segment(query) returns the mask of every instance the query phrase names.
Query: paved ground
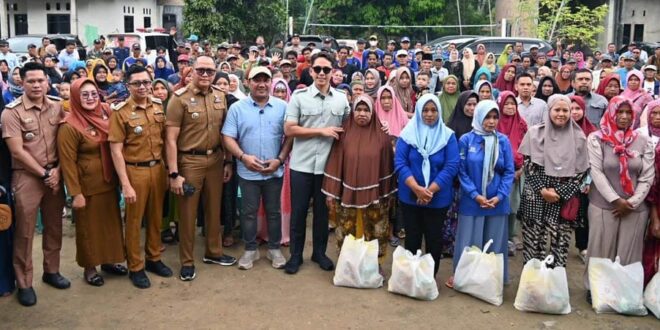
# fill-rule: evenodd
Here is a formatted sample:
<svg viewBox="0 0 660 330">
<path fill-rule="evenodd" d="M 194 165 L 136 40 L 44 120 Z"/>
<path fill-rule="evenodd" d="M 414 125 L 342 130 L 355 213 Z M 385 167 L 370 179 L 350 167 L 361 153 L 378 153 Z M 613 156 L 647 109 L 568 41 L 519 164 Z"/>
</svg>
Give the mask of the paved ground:
<svg viewBox="0 0 660 330">
<path fill-rule="evenodd" d="M 556 316 L 518 312 L 513 306 L 522 264 L 519 256 L 511 260 L 512 285 L 505 287 L 504 305 L 497 307 L 448 289 L 442 285 L 450 272 L 450 260 L 442 260 L 439 273 L 440 297 L 432 302 L 419 301 L 388 293 L 386 288 L 363 290 L 333 287 L 332 281 L 333 272 L 324 272 L 307 258 L 300 272 L 294 276 L 286 275 L 280 270 L 273 269 L 265 258 L 265 247 L 262 245 L 262 259 L 249 271 L 197 263 L 197 278 L 191 282 L 183 282 L 175 278 L 162 279 L 151 274 L 152 288 L 145 290 L 134 289 L 127 278 L 106 276 L 106 285 L 100 288 L 92 287 L 83 282 L 81 269 L 75 264 L 75 241 L 72 226 L 66 224 L 61 272 L 72 280 L 72 288 L 60 291 L 45 285 L 40 281 L 41 273 L 40 237 L 35 238 L 35 287 L 38 297 L 38 304 L 30 309 L 19 305 L 14 296 L 0 299 L 0 329 L 51 328 L 244 328 L 260 329 L 273 328 L 381 328 L 464 329 L 660 329 L 660 322 L 653 317 L 629 317 L 617 315 L 596 315 L 584 300 L 581 278 L 584 267 L 575 254 L 571 255 L 568 268 L 569 286 L 573 311 L 570 315 Z M 164 261 L 178 273 L 178 248 L 170 245 L 164 253 Z M 243 249 L 241 244 L 227 250 L 228 254 L 239 257 Z M 332 236 L 328 255 L 335 260 L 337 256 Z M 201 259 L 203 251 L 201 243 L 198 239 L 195 253 Z M 388 274 L 392 257 L 389 257 L 385 269 Z M 311 253 L 311 243 L 307 243 L 306 253 Z"/>
</svg>

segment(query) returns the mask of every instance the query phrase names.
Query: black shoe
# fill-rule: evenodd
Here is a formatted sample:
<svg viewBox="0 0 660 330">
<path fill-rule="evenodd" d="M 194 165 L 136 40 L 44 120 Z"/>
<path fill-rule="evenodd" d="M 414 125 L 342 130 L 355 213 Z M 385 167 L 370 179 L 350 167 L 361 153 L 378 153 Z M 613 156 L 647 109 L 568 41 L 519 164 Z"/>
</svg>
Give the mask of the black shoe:
<svg viewBox="0 0 660 330">
<path fill-rule="evenodd" d="M 129 278 L 134 286 L 141 289 L 145 289 L 150 287 L 150 281 L 145 272 L 144 269 L 136 272 L 129 272 Z"/>
<path fill-rule="evenodd" d="M 92 286 L 99 287 L 104 285 L 104 280 L 102 276 L 99 274 L 97 273 L 92 276 L 93 277 L 87 278 L 85 276 L 85 281 L 90 285 Z"/>
<path fill-rule="evenodd" d="M 124 266 L 120 264 L 103 264 L 100 269 L 107 273 L 120 276 L 124 276 L 128 274 L 128 269 Z"/>
<path fill-rule="evenodd" d="M 592 301 L 592 297 L 591 292 L 589 289 L 586 293 L 586 299 L 587 303 L 591 306 L 593 305 Z"/>
<path fill-rule="evenodd" d="M 162 243 L 167 244 L 173 244 L 175 241 L 174 235 L 171 229 L 169 228 L 162 231 L 161 232 L 161 239 Z"/>
<path fill-rule="evenodd" d="M 70 287 L 70 281 L 64 277 L 59 273 L 44 273 L 42 277 L 43 282 L 44 282 L 58 289 L 66 289 Z"/>
<path fill-rule="evenodd" d="M 203 258 L 203 262 L 207 264 L 215 264 L 225 266 L 231 266 L 235 264 L 237 260 L 235 257 L 230 256 L 226 255 L 223 255 L 219 257 L 215 257 L 205 256 Z"/>
<path fill-rule="evenodd" d="M 334 270 L 334 264 L 331 259 L 329 259 L 326 255 L 322 255 L 318 256 L 312 255 L 311 260 L 316 263 L 319 264 L 320 268 L 327 271 L 331 271 Z"/>
<path fill-rule="evenodd" d="M 180 271 L 180 279 L 183 281 L 192 281 L 196 276 L 195 267 L 193 266 L 182 266 L 181 270 Z"/>
<path fill-rule="evenodd" d="M 161 260 L 157 261 L 151 261 L 147 260 L 145 263 L 145 270 L 153 273 L 159 276 L 164 277 L 171 277 L 173 274 L 172 270 L 164 264 Z"/>
<path fill-rule="evenodd" d="M 299 269 L 303 262 L 301 259 L 292 257 L 287 262 L 284 267 L 284 269 L 285 273 L 290 274 L 296 274 L 299 270 Z"/>
<path fill-rule="evenodd" d="M 23 288 L 18 288 L 18 290 L 17 297 L 20 304 L 27 307 L 35 305 L 37 303 L 37 299 L 36 294 L 33 288 L 29 287 L 30 288 L 21 289 Z"/>
</svg>

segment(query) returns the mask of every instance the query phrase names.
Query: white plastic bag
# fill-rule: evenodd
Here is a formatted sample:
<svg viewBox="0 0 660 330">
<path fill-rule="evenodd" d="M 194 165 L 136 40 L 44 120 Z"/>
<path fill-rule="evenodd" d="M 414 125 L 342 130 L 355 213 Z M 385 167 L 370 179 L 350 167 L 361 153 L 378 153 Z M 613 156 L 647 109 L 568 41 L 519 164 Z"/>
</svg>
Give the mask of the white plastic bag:
<svg viewBox="0 0 660 330">
<path fill-rule="evenodd" d="M 564 267 L 547 268 L 554 262 L 554 257 L 550 255 L 543 261 L 534 258 L 530 260 L 525 264 L 522 272 L 514 306 L 517 310 L 552 314 L 569 314 L 571 310 L 569 293 L 566 272 Z"/>
<path fill-rule="evenodd" d="M 607 258 L 589 258 L 588 275 L 592 298 L 592 306 L 596 313 L 616 313 L 642 316 L 647 315 L 647 310 L 644 306 L 643 297 L 643 268 L 641 263 L 639 262 L 624 266 L 620 265 L 620 259 L 617 255 L 615 262 Z"/>
<path fill-rule="evenodd" d="M 378 241 L 376 240 L 365 242 L 364 238 L 356 239 L 350 234 L 344 238 L 344 239 L 334 275 L 333 282 L 335 286 L 341 286 L 359 288 L 377 288 L 383 286 L 383 276 L 379 273 L 378 258 Z"/>
<path fill-rule="evenodd" d="M 398 246 L 393 253 L 392 274 L 388 282 L 388 291 L 423 300 L 433 300 L 437 298 L 439 294 L 434 274 L 434 260 L 430 254 L 426 254 L 422 256 L 421 250 L 418 250 L 416 255 L 412 255 L 412 253 L 401 246 Z"/>
<path fill-rule="evenodd" d="M 491 238 L 484 246 L 483 252 L 477 246 L 466 247 L 463 251 L 454 275 L 454 289 L 461 292 L 471 295 L 497 306 L 501 305 L 503 301 L 503 254 L 485 253 L 493 242 Z"/>
<path fill-rule="evenodd" d="M 656 318 L 660 319 L 660 272 L 657 272 L 648 284 L 644 292 L 644 304 L 656 317 Z"/>
</svg>

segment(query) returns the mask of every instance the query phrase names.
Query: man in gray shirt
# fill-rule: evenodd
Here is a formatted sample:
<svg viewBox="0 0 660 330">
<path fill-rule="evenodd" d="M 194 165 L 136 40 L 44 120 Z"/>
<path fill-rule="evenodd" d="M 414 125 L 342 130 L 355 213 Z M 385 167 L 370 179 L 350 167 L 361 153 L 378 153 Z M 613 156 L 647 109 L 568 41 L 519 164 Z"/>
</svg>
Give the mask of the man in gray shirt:
<svg viewBox="0 0 660 330">
<path fill-rule="evenodd" d="M 314 55 L 311 60 L 311 73 L 314 83 L 307 88 L 294 92 L 286 111 L 284 129 L 286 136 L 294 138 L 290 161 L 291 204 L 292 208 L 291 221 L 290 258 L 284 268 L 287 274 L 296 274 L 303 261 L 302 257 L 305 242 L 306 222 L 310 199 L 313 198 L 313 251 L 311 259 L 326 271 L 334 270 L 334 264 L 326 255 L 328 236 L 328 211 L 325 201 L 325 196 L 321 191 L 324 169 L 333 143 L 343 131 L 342 122 L 350 113 L 349 103 L 344 93 L 330 86 L 330 76 L 333 66 L 333 59 L 327 52 L 321 52 Z"/>
<path fill-rule="evenodd" d="M 579 69 L 572 74 L 572 81 L 571 83 L 574 91 L 567 95 L 569 96 L 576 95 L 580 96 L 584 99 L 586 106 L 585 115 L 589 121 L 597 127 L 598 127 L 601 119 L 608 105 L 608 101 L 604 96 L 591 92 L 592 82 L 593 77 L 591 71 L 585 68 Z"/>
<path fill-rule="evenodd" d="M 532 76 L 528 72 L 523 72 L 516 77 L 515 88 L 519 95 L 517 98 L 519 112 L 529 126 L 537 125 L 544 122 L 548 110 L 546 102 L 538 98 L 531 96 L 534 88 Z"/>
</svg>

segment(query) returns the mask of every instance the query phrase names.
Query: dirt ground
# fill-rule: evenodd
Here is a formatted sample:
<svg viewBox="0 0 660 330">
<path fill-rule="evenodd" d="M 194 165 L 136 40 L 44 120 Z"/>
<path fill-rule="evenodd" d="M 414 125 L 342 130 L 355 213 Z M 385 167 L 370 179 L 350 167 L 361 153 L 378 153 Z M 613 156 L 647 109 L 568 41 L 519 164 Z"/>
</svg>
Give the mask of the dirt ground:
<svg viewBox="0 0 660 330">
<path fill-rule="evenodd" d="M 307 234 L 306 259 L 299 273 L 292 276 L 272 268 L 265 257 L 266 247 L 261 245 L 261 258 L 250 271 L 242 271 L 236 268 L 202 264 L 203 243 L 199 236 L 196 241 L 197 277 L 193 282 L 181 282 L 178 277 L 162 278 L 149 274 L 153 287 L 141 291 L 133 287 L 127 277 L 105 276 L 105 286 L 98 288 L 87 285 L 82 278 L 82 269 L 75 264 L 75 238 L 73 228 L 67 220 L 61 260 L 61 273 L 72 281 L 72 288 L 60 291 L 41 283 L 42 263 L 40 236 L 35 237 L 34 253 L 35 275 L 34 285 L 38 298 L 38 304 L 30 308 L 21 307 L 14 296 L 0 299 L 0 329 L 53 328 L 245 328 L 260 329 L 281 328 L 342 328 L 357 329 L 368 328 L 473 329 L 660 329 L 660 322 L 652 316 L 632 317 L 617 315 L 596 315 L 585 301 L 581 282 L 584 266 L 572 250 L 568 266 L 569 288 L 571 296 L 572 314 L 557 316 L 518 312 L 513 306 L 522 264 L 520 253 L 510 260 L 512 284 L 505 287 L 504 305 L 497 307 L 449 289 L 443 285 L 451 270 L 451 259 L 442 259 L 438 279 L 440 296 L 433 302 L 419 301 L 386 292 L 386 288 L 367 290 L 334 287 L 332 281 L 333 273 L 323 271 L 308 259 L 311 249 L 311 232 Z M 177 246 L 168 246 L 163 259 L 178 275 L 179 267 Z M 334 260 L 338 257 L 332 233 L 327 254 Z M 242 244 L 237 244 L 225 252 L 239 258 L 242 252 Z M 389 274 L 393 249 L 389 249 L 385 270 Z M 288 257 L 288 248 L 283 251 Z"/>
</svg>

